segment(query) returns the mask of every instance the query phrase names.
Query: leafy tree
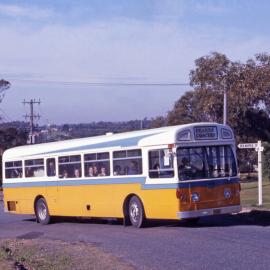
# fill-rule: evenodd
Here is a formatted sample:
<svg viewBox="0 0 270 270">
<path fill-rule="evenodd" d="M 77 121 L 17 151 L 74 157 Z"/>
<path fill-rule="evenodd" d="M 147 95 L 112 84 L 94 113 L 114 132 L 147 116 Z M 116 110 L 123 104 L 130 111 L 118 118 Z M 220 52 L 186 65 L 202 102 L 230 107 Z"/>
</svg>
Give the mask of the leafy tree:
<svg viewBox="0 0 270 270">
<path fill-rule="evenodd" d="M 168 113 L 167 117 L 167 121 L 169 125 L 185 124 L 193 122 L 197 122 L 210 121 L 220 122 L 222 118 L 222 108 L 223 108 L 221 96 L 219 92 L 213 92 L 207 89 L 203 89 L 201 90 L 192 90 L 185 93 L 175 104 L 173 110 Z"/>
<path fill-rule="evenodd" d="M 1 187 L 2 179 L 2 155 L 5 150 L 9 148 L 17 146 L 26 144 L 27 138 L 27 134 L 25 131 L 13 128 L 8 128 L 6 129 L 1 129 L 0 132 L 0 185 Z"/>
<path fill-rule="evenodd" d="M 155 117 L 157 118 L 153 118 L 151 119 L 150 128 L 156 128 L 166 126 L 167 122 L 166 117 L 160 116 Z"/>
<path fill-rule="evenodd" d="M 1 103 L 3 99 L 5 94 L 5 90 L 6 90 L 11 86 L 10 82 L 9 82 L 5 80 L 1 79 L 0 82 L 0 103 Z"/>
<path fill-rule="evenodd" d="M 188 92 L 179 99 L 175 104 L 173 109 L 167 114 L 167 120 L 170 125 L 187 123 L 199 121 L 209 121 L 222 122 L 223 114 L 223 94 L 226 90 L 228 94 L 228 123 L 234 130 L 239 140 L 244 139 L 247 141 L 257 139 L 266 140 L 270 140 L 270 125 L 269 121 L 270 105 L 270 56 L 267 54 L 256 54 L 254 59 L 249 59 L 246 63 L 234 62 L 230 60 L 223 54 L 215 52 L 200 58 L 195 61 L 195 69 L 191 70 L 190 75 L 190 85 L 195 89 Z"/>
</svg>

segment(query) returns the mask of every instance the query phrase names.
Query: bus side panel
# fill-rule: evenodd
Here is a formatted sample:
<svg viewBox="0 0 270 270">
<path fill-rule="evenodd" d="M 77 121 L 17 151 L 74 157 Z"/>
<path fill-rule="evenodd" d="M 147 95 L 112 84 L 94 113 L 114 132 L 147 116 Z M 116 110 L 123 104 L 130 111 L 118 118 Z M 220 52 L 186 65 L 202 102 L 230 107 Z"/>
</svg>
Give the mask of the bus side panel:
<svg viewBox="0 0 270 270">
<path fill-rule="evenodd" d="M 158 219 L 175 219 L 177 218 L 176 214 L 179 210 L 179 202 L 177 198 L 176 197 L 176 190 L 174 189 L 160 189 L 158 190 L 155 189 L 151 190 L 141 190 L 141 198 L 143 202 L 146 216 L 147 218 Z"/>
<path fill-rule="evenodd" d="M 109 185 L 109 184 L 103 185 L 91 185 L 69 186 L 62 186 L 58 187 L 58 197 L 57 202 L 58 208 L 50 209 L 51 215 L 72 216 L 78 216 L 101 217 L 123 217 L 123 203 L 127 195 L 131 193 L 136 193 L 137 195 L 140 191 L 140 184 L 120 184 L 122 185 L 114 184 Z M 50 192 L 50 188 L 48 188 L 49 194 Z"/>
<path fill-rule="evenodd" d="M 7 205 L 9 201 L 10 202 L 15 202 L 16 206 L 16 207 L 15 211 L 9 211 L 11 212 L 21 214 L 34 214 L 34 203 L 36 196 L 41 195 L 45 197 L 46 197 L 46 188 L 44 187 L 24 187 L 18 188 L 20 187 L 16 188 L 5 188 L 3 189 L 4 195 L 4 200 L 5 208 L 8 209 Z"/>
<path fill-rule="evenodd" d="M 141 184 L 113 184 L 109 185 L 105 185 L 93 185 L 71 186 L 63 186 L 58 188 L 59 195 L 57 201 L 57 208 L 49 206 L 51 215 L 68 216 L 111 217 L 123 218 L 123 204 L 127 196 L 131 194 L 135 194 L 141 199 L 144 206 L 145 212 L 147 218 L 172 219 L 177 219 L 176 213 L 179 211 L 179 203 L 176 197 L 176 189 L 146 190 L 141 190 Z M 48 187 L 48 193 L 50 193 L 50 187 Z"/>
</svg>

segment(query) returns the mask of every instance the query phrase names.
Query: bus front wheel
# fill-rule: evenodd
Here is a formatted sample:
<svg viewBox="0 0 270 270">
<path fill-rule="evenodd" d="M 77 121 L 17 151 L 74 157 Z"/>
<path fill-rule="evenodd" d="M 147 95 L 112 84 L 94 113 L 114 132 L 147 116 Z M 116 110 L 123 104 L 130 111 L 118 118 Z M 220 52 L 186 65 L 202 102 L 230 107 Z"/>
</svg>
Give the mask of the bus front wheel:
<svg viewBox="0 0 270 270">
<path fill-rule="evenodd" d="M 143 206 L 140 200 L 137 196 L 132 196 L 129 202 L 129 206 L 128 210 L 129 216 L 130 221 L 133 226 L 139 228 L 143 227 L 143 226 L 145 222 L 145 215 Z"/>
<path fill-rule="evenodd" d="M 50 223 L 51 218 L 50 216 L 48 207 L 45 199 L 44 198 L 40 198 L 36 201 L 35 208 L 35 212 L 37 220 L 37 221 L 43 225 L 46 225 Z"/>
</svg>

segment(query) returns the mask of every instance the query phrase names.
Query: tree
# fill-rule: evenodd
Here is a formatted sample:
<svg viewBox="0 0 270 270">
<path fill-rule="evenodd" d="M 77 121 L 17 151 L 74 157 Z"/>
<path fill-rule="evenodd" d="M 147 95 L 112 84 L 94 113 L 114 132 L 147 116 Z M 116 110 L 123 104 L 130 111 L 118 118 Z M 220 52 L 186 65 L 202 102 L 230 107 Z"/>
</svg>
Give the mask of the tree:
<svg viewBox="0 0 270 270">
<path fill-rule="evenodd" d="M 167 117 L 159 116 L 155 117 L 157 118 L 152 118 L 150 124 L 150 128 L 157 128 L 161 127 L 166 126 L 167 123 L 166 118 Z"/>
<path fill-rule="evenodd" d="M 173 110 L 168 113 L 167 117 L 167 121 L 169 125 L 185 124 L 195 122 L 203 122 L 208 121 L 220 122 L 222 115 L 222 100 L 220 97 L 220 93 L 211 91 L 207 89 L 200 90 L 192 90 L 185 93 L 175 104 Z"/>
<path fill-rule="evenodd" d="M 27 134 L 25 131 L 18 129 L 12 128 L 8 128 L 6 129 L 0 129 L 0 185 L 1 187 L 2 171 L 2 155 L 5 150 L 9 148 L 21 145 L 25 145 L 27 140 Z"/>
<path fill-rule="evenodd" d="M 195 89 L 188 92 L 179 99 L 175 104 L 173 109 L 167 114 L 167 120 L 170 125 L 200 121 L 209 121 L 222 122 L 223 114 L 223 92 L 226 90 L 228 94 L 228 123 L 234 130 L 239 140 L 243 138 L 247 141 L 257 139 L 270 140 L 270 135 L 268 131 L 270 127 L 269 121 L 270 107 L 270 56 L 266 53 L 255 55 L 255 59 L 250 59 L 245 63 L 235 62 L 230 60 L 223 54 L 215 52 L 200 58 L 195 61 L 195 69 L 191 70 L 190 75 L 190 85 Z"/>
<path fill-rule="evenodd" d="M 5 80 L 1 79 L 0 82 L 0 103 L 1 103 L 5 95 L 5 91 L 9 88 L 10 88 L 11 85 L 10 82 L 9 82 Z"/>
</svg>

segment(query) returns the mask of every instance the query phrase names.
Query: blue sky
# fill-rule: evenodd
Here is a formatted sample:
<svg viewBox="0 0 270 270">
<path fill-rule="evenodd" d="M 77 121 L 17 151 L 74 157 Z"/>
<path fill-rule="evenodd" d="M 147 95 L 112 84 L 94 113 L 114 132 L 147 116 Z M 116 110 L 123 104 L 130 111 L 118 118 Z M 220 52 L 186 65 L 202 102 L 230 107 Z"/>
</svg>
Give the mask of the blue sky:
<svg viewBox="0 0 270 270">
<path fill-rule="evenodd" d="M 270 2 L 262 0 L 258 1 L 245 0 L 215 1 L 206 0 L 166 1 L 155 0 L 144 1 L 126 0 L 116 1 L 88 0 L 12 1 L 0 0 L 0 35 L 1 39 L 0 60 L 0 77 L 10 81 L 13 85 L 7 92 L 4 100 L 0 107 L 5 113 L 6 119 L 21 120 L 25 112 L 22 103 L 23 99 L 40 98 L 42 102 L 40 109 L 42 117 L 40 123 L 73 123 L 106 120 L 115 121 L 153 117 L 164 114 L 171 109 L 174 103 L 190 87 L 186 86 L 98 86 L 86 83 L 188 83 L 190 70 L 194 67 L 194 60 L 213 51 L 225 53 L 230 59 L 244 61 L 260 52 L 269 52 L 270 41 L 269 18 Z"/>
</svg>

